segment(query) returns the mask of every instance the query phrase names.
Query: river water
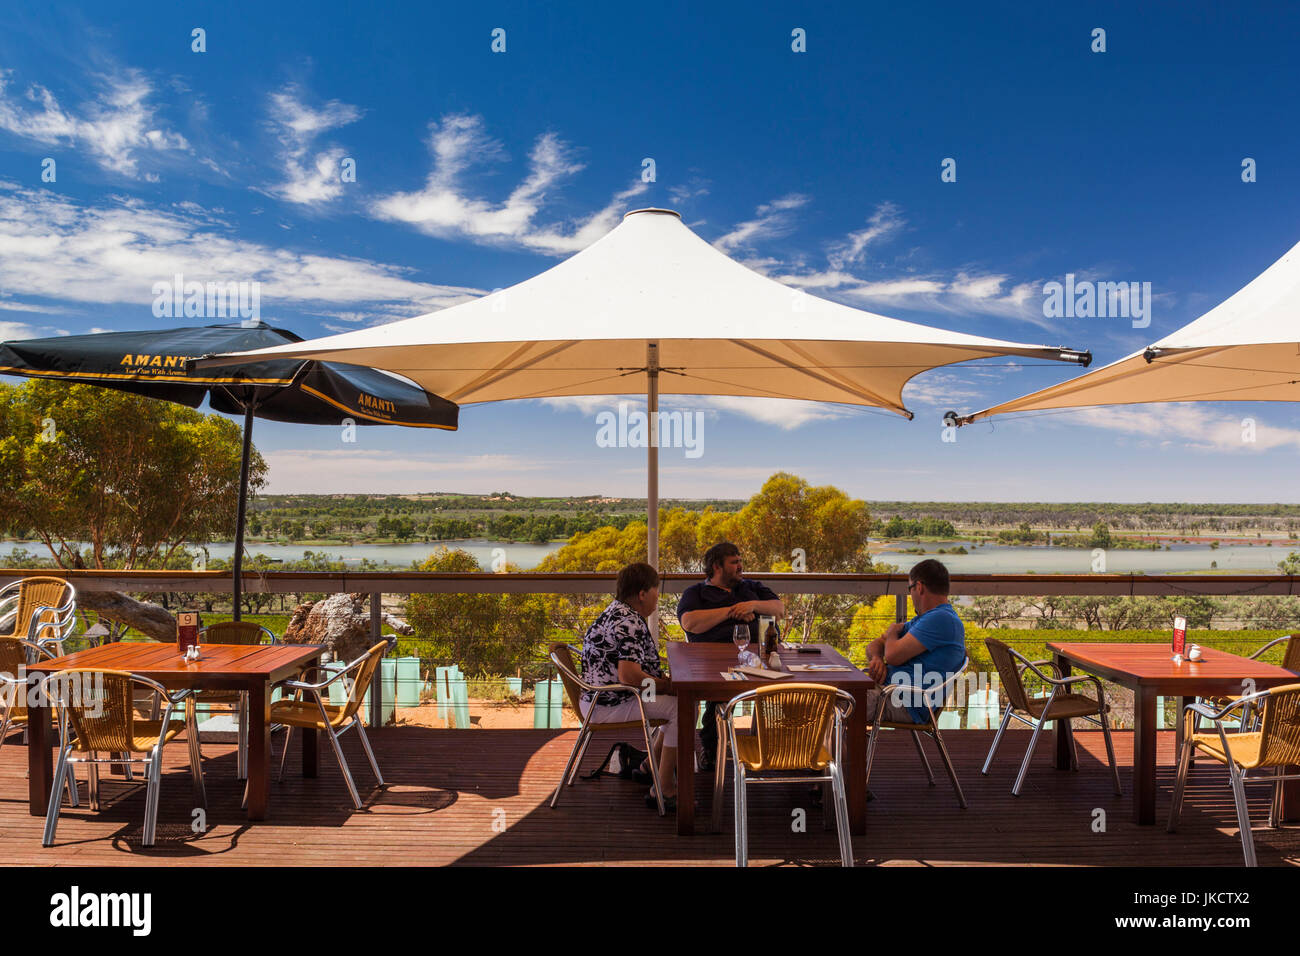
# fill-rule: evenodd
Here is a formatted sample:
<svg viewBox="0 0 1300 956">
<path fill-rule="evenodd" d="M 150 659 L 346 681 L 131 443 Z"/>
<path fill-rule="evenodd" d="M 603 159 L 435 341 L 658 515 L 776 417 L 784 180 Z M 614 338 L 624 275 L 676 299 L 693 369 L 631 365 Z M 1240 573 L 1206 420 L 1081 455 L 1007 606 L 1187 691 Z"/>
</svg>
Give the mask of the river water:
<svg viewBox="0 0 1300 956">
<path fill-rule="evenodd" d="M 469 551 L 485 570 L 491 570 L 494 562 L 498 558 L 526 570 L 534 569 L 545 556 L 559 549 L 564 542 L 543 544 L 498 542 L 477 539 L 427 543 L 366 543 L 351 545 L 283 545 L 256 543 L 247 545 L 246 554 L 262 554 L 279 561 L 301 561 L 308 550 L 328 555 L 332 560 L 341 560 L 350 565 L 358 565 L 363 558 L 393 567 L 408 569 L 413 561 L 422 562 L 442 546 Z M 49 554 L 41 542 L 2 542 L 0 546 L 0 566 L 11 549 L 15 547 L 24 548 L 35 555 L 45 557 Z M 206 546 L 209 559 L 229 559 L 234 551 L 233 542 L 217 542 Z"/>
<path fill-rule="evenodd" d="M 873 544 L 871 551 L 874 560 L 897 565 L 902 571 L 929 556 L 943 562 L 952 573 L 1089 573 L 1093 571 L 1093 549 L 1044 546 L 972 545 L 967 541 L 935 542 L 894 541 Z M 1279 542 L 1272 545 L 1225 544 L 1213 549 L 1207 544 L 1171 544 L 1167 550 L 1108 550 L 1104 554 L 1106 572 L 1159 574 L 1214 571 L 1278 573 L 1277 565 L 1293 549 L 1300 551 L 1300 542 Z M 937 554 L 939 548 L 967 547 L 968 554 Z M 925 555 L 903 553 L 903 548 L 925 548 Z"/>
<path fill-rule="evenodd" d="M 937 557 L 954 573 L 1092 573 L 1094 556 L 1091 549 L 992 545 L 975 547 L 968 541 L 918 543 L 914 541 L 872 542 L 870 549 L 873 559 L 898 566 L 902 571 L 926 557 Z M 326 553 L 332 558 L 355 566 L 364 558 L 393 567 L 408 569 L 412 562 L 422 562 L 441 546 L 468 550 L 486 571 L 502 560 L 529 571 L 564 543 L 512 543 L 476 539 L 428 543 L 377 543 L 310 547 L 302 545 L 252 544 L 247 550 L 278 560 L 299 561 L 306 550 Z M 1169 550 L 1108 550 L 1105 555 L 1105 571 L 1113 573 L 1143 572 L 1152 574 L 1213 571 L 1217 571 L 1277 573 L 1277 564 L 1293 549 L 1300 551 L 1300 542 L 1279 542 L 1273 545 L 1226 544 L 1214 549 L 1207 544 L 1172 544 Z M 0 566 L 11 547 L 22 547 L 35 554 L 45 555 L 44 546 L 33 542 L 0 542 Z M 233 542 L 209 544 L 209 557 L 228 559 L 233 551 Z M 937 554 L 939 548 L 967 547 L 969 554 Z M 925 548 L 925 555 L 904 553 L 906 548 Z"/>
</svg>

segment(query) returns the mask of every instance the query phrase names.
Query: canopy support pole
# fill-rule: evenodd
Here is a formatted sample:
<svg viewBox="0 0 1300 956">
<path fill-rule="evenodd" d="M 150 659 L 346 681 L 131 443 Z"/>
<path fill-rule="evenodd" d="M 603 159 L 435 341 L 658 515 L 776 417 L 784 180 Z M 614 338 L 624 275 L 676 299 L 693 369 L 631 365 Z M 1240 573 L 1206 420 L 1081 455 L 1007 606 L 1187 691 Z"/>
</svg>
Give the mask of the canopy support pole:
<svg viewBox="0 0 1300 956">
<path fill-rule="evenodd" d="M 239 495 L 237 510 L 237 524 L 232 565 L 233 573 L 233 619 L 237 621 L 241 620 L 242 575 L 244 539 L 251 450 L 251 434 L 254 416 L 254 403 L 250 402 L 245 408 L 245 416 L 243 429 Z"/>
<path fill-rule="evenodd" d="M 659 443 L 658 394 L 660 367 L 657 341 L 647 342 L 647 405 L 648 427 L 647 458 L 647 563 L 658 571 L 659 559 L 658 498 L 658 447 Z M 650 633 L 658 638 L 658 613 L 657 608 L 647 620 Z"/>
<path fill-rule="evenodd" d="M 659 552 L 658 519 L 658 446 L 659 442 L 658 427 L 658 392 L 660 368 L 657 342 L 648 342 L 647 347 L 647 406 L 648 428 L 647 461 L 647 561 L 653 567 L 658 568 Z"/>
</svg>

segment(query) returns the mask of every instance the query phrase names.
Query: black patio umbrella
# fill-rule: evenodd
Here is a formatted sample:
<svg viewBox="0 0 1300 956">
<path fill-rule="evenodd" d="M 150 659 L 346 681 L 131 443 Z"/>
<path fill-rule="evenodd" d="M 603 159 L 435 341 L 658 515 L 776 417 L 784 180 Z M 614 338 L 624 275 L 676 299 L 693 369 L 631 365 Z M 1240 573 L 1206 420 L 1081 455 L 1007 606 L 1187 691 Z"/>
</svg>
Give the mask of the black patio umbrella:
<svg viewBox="0 0 1300 956">
<path fill-rule="evenodd" d="M 292 359 L 190 370 L 188 360 L 209 354 L 244 351 L 303 341 L 298 335 L 260 323 L 102 333 L 0 342 L 0 373 L 108 387 L 198 408 L 206 397 L 214 411 L 244 415 L 240 487 L 233 568 L 234 617 L 240 619 L 243 547 L 253 417 L 290 423 L 339 425 L 345 417 L 365 425 L 396 425 L 456 430 L 459 406 L 383 371 L 350 365 Z"/>
</svg>

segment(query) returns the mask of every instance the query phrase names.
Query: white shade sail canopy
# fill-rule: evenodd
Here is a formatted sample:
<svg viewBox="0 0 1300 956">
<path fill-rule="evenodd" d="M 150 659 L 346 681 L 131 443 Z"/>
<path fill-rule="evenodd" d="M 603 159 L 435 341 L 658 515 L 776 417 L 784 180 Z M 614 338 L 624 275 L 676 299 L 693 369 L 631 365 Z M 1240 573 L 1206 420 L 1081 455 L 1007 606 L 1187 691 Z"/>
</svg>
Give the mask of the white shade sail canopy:
<svg viewBox="0 0 1300 956">
<path fill-rule="evenodd" d="M 900 394 L 908 379 L 927 369 L 974 359 L 1012 355 L 1087 364 L 1091 355 L 1066 349 L 1012 343 L 904 322 L 820 299 L 757 274 L 709 245 L 667 210 L 647 209 L 628 213 L 620 225 L 584 250 L 535 277 L 508 288 L 444 310 L 384 325 L 281 347 L 222 356 L 220 362 L 257 361 L 272 356 L 337 361 L 390 371 L 458 404 L 551 397 L 646 393 L 651 437 L 647 444 L 647 561 L 658 565 L 658 395 L 697 394 L 793 399 L 883 407 L 911 418 Z"/>
<path fill-rule="evenodd" d="M 1141 351 L 1068 381 L 957 419 L 961 425 L 1003 413 L 1091 406 L 1161 402 L 1217 401 L 1300 401 L 1300 244 L 1296 245 L 1259 276 L 1206 314 Z"/>
<path fill-rule="evenodd" d="M 902 402 L 902 388 L 910 378 L 927 369 L 973 359 L 1010 355 L 1087 364 L 1088 355 L 1065 349 L 1013 343 L 909 323 L 827 301 L 768 279 L 729 258 L 691 231 L 673 211 L 650 209 L 629 213 L 618 227 L 579 253 L 531 279 L 467 303 L 394 323 L 275 348 L 223 357 L 222 361 L 292 356 L 364 365 L 394 372 L 458 404 L 562 396 L 621 394 L 645 391 L 650 345 L 658 344 L 659 393 L 773 397 L 884 407 L 910 417 Z"/>
</svg>

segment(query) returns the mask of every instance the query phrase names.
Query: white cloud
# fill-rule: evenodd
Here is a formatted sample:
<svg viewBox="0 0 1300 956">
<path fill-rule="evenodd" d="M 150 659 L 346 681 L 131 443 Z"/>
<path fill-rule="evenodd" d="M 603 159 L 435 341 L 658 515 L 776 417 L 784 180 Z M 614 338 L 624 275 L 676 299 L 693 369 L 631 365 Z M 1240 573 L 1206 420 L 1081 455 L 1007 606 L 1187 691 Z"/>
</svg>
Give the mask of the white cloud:
<svg viewBox="0 0 1300 956">
<path fill-rule="evenodd" d="M 7 298 L 0 297 L 0 311 L 52 314 L 66 314 L 67 310 L 59 307 L 14 301 Z"/>
<path fill-rule="evenodd" d="M 897 206 L 892 203 L 884 202 L 879 205 L 869 220 L 866 228 L 851 233 L 842 241 L 832 244 L 827 257 L 833 269 L 838 270 L 863 262 L 868 246 L 888 237 L 903 228 L 905 223 Z"/>
<path fill-rule="evenodd" d="M 835 289 L 838 295 L 870 307 L 969 315 L 974 314 L 995 316 L 1028 322 L 1048 330 L 1057 331 L 1057 323 L 1043 316 L 1041 284 L 1025 283 L 1012 283 L 1008 276 L 993 274 L 974 274 L 962 271 L 950 278 L 938 276 L 912 277 L 880 281 L 862 281 Z"/>
<path fill-rule="evenodd" d="M 1225 412 L 1197 403 L 1171 403 L 1133 406 L 1109 406 L 1078 409 L 1068 416 L 1072 426 L 1080 423 L 1112 431 L 1141 436 L 1145 441 L 1157 446 L 1178 445 L 1194 450 L 1222 452 L 1263 452 L 1278 448 L 1300 449 L 1300 430 L 1268 424 L 1255 415 L 1244 416 Z M 1254 420 L 1253 441 L 1242 440 L 1250 432 L 1243 420 L 1248 417 Z"/>
<path fill-rule="evenodd" d="M 376 200 L 371 206 L 372 215 L 381 220 L 406 223 L 427 234 L 441 238 L 465 238 L 474 242 L 521 247 L 548 254 L 564 254 L 579 251 L 616 226 L 630 199 L 646 191 L 648 185 L 639 181 L 615 195 L 607 205 L 593 214 L 564 223 L 541 223 L 538 219 L 548 199 L 567 180 L 585 167 L 574 158 L 571 148 L 552 132 L 539 136 L 530 151 L 527 175 L 501 203 L 472 196 L 463 180 L 474 167 L 507 159 L 503 145 L 487 133 L 481 116 L 454 113 L 430 124 L 429 147 L 434 162 L 423 189 L 395 193 Z"/>
<path fill-rule="evenodd" d="M 763 424 L 773 426 L 789 431 L 810 423 L 837 419 L 849 416 L 851 411 L 839 405 L 798 400 L 733 396 L 712 396 L 705 399 L 713 407 L 749 418 Z"/>
<path fill-rule="evenodd" d="M 675 206 L 683 206 L 698 197 L 709 195 L 709 181 L 698 176 L 692 176 L 688 183 L 674 185 L 669 188 L 669 196 Z"/>
<path fill-rule="evenodd" d="M 10 88 L 11 71 L 0 70 L 0 129 L 44 145 L 84 147 L 101 167 L 128 177 L 157 181 L 156 174 L 139 171 L 140 154 L 190 150 L 189 144 L 181 134 L 164 128 L 155 117 L 156 109 L 148 101 L 155 90 L 139 71 L 128 70 L 116 75 L 99 77 L 99 92 L 94 100 L 84 105 L 80 114 L 65 110 L 51 91 L 39 85 L 31 85 L 24 96 L 33 106 L 24 107 Z"/>
<path fill-rule="evenodd" d="M 795 227 L 794 212 L 808 203 L 808 197 L 798 194 L 790 194 L 756 207 L 754 218 L 737 224 L 728 232 L 714 241 L 712 245 L 720 251 L 729 254 L 736 250 L 752 248 L 754 243 L 780 237 L 789 234 Z"/>
<path fill-rule="evenodd" d="M 681 395 L 663 395 L 660 401 L 661 410 L 705 411 L 711 418 L 723 413 L 737 414 L 763 424 L 791 430 L 813 422 L 838 419 L 852 414 L 851 410 L 843 406 L 808 401 L 737 396 Z M 645 411 L 645 396 L 628 394 L 615 396 L 569 396 L 538 399 L 540 403 L 555 409 L 576 411 L 591 418 L 603 411 L 617 410 L 620 403 L 626 403 L 631 411 Z"/>
<path fill-rule="evenodd" d="M 826 245 L 826 268 L 809 267 L 801 261 L 758 256 L 742 259 L 745 265 L 784 284 L 812 291 L 835 301 L 875 311 L 905 311 L 994 316 L 1024 321 L 1055 331 L 1057 325 L 1043 315 L 1042 283 L 1015 282 L 1008 275 L 964 269 L 952 275 L 907 273 L 893 276 L 867 277 L 859 273 L 871 251 L 900 233 L 907 224 L 898 205 L 885 201 L 877 206 L 866 226 Z M 723 252 L 752 248 L 757 242 L 786 235 L 795 229 L 794 213 L 809 201 L 806 196 L 792 195 L 758 207 L 756 218 L 740 223 L 712 244 Z"/>
<path fill-rule="evenodd" d="M 933 369 L 922 374 L 908 382 L 903 391 L 904 404 L 910 408 L 927 408 L 947 410 L 959 410 L 971 406 L 981 395 L 980 391 L 970 388 L 958 375 Z M 971 366 L 967 371 L 972 371 L 978 366 Z"/>
<path fill-rule="evenodd" d="M 179 208 L 157 209 L 135 199 L 111 198 L 98 205 L 83 205 L 61 194 L 0 184 L 0 285 L 9 295 L 45 298 L 61 302 L 124 303 L 151 309 L 153 284 L 183 272 L 188 281 L 259 281 L 263 313 L 285 303 L 329 304 L 352 309 L 410 315 L 445 307 L 482 294 L 481 290 L 413 281 L 402 267 L 359 259 L 303 253 L 233 237 L 228 227 L 206 211 Z M 139 313 L 152 319 L 151 310 Z"/>
<path fill-rule="evenodd" d="M 627 402 L 633 408 L 644 409 L 644 399 L 629 395 L 617 396 L 591 395 L 593 396 L 565 396 L 544 398 L 536 400 L 543 405 L 560 411 L 575 411 L 586 417 L 593 417 L 600 412 L 617 408 L 618 402 Z"/>
<path fill-rule="evenodd" d="M 959 272 L 950 278 L 931 274 L 872 280 L 863 279 L 849 272 L 835 269 L 797 273 L 773 273 L 768 269 L 758 269 L 772 278 L 787 285 L 817 292 L 828 298 L 875 311 L 909 311 L 988 315 L 1025 321 L 1053 331 L 1058 331 L 1056 323 L 1043 316 L 1041 284 L 1011 282 L 1006 275 Z"/>
<path fill-rule="evenodd" d="M 40 337 L 41 333 L 32 327 L 23 323 L 0 321 L 0 341 Z"/>
<path fill-rule="evenodd" d="M 293 84 L 270 96 L 271 123 L 281 140 L 280 159 L 286 170 L 286 181 L 262 191 L 288 202 L 305 205 L 320 204 L 336 198 L 342 193 L 341 166 L 346 151 L 335 145 L 313 153 L 312 144 L 322 134 L 357 121 L 363 113 L 356 107 L 332 99 L 320 109 L 314 109 L 302 102 L 302 91 Z"/>
</svg>

